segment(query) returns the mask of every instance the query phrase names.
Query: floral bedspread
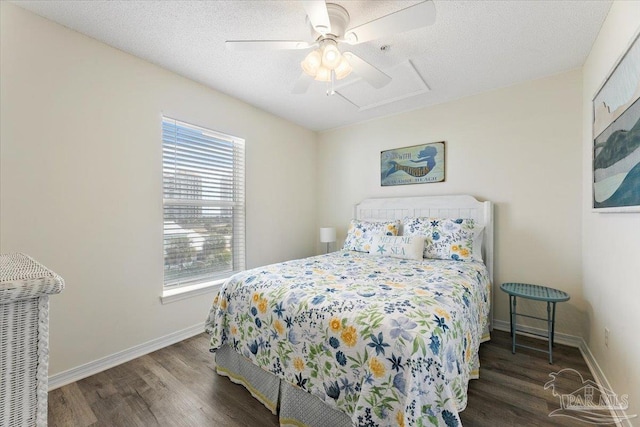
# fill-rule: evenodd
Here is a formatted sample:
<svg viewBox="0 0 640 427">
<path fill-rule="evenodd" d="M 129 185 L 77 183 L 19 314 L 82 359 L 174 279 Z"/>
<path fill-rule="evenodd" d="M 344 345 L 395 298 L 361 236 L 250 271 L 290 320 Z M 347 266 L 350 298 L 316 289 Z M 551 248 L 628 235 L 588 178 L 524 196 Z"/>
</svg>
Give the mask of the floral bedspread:
<svg viewBox="0 0 640 427">
<path fill-rule="evenodd" d="M 206 324 L 206 330 L 210 334 L 212 351 L 227 343 L 258 366 L 311 393 L 350 416 L 354 426 L 390 426 L 461 425 L 458 413 L 466 407 L 468 380 L 477 375 L 479 346 L 489 313 L 490 287 L 486 268 L 483 263 L 436 260 L 406 260 L 349 251 L 339 251 L 326 255 L 276 264 L 239 273 L 225 283 L 214 300 Z"/>
</svg>

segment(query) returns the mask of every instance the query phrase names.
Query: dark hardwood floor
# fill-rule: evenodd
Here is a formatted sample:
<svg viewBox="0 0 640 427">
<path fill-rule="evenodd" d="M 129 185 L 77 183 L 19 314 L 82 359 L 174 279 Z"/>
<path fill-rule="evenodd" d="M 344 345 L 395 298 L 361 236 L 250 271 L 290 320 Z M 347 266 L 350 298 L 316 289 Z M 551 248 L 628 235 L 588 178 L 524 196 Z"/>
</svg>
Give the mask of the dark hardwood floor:
<svg viewBox="0 0 640 427">
<path fill-rule="evenodd" d="M 208 337 L 202 334 L 50 392 L 49 397 L 49 426 L 278 426 L 278 419 L 252 397 L 244 387 L 231 383 L 228 378 L 218 376 L 214 371 L 213 357 L 208 351 Z M 557 344 L 554 350 L 554 365 L 549 365 L 546 354 L 520 348 L 515 355 L 511 354 L 509 334 L 501 331 L 492 331 L 492 341 L 480 345 L 481 379 L 470 381 L 467 408 L 461 414 L 463 426 L 585 426 L 580 422 L 569 418 L 548 416 L 551 411 L 559 408 L 558 398 L 553 396 L 550 390 L 544 390 L 544 384 L 551 379 L 548 374 L 569 367 L 581 373 L 584 379 L 593 379 L 578 349 Z M 558 384 L 561 393 L 569 393 L 581 387 L 580 381 L 573 380 Z M 519 342 L 544 348 L 545 341 L 518 337 Z"/>
<path fill-rule="evenodd" d="M 491 334 L 491 341 L 480 345 L 480 379 L 469 382 L 467 409 L 460 414 L 464 427 L 483 426 L 584 426 L 589 424 L 566 417 L 548 417 L 551 412 L 560 408 L 559 397 L 555 397 L 550 389 L 545 390 L 544 385 L 553 378 L 548 375 L 570 367 L 581 374 L 583 380 L 594 380 L 578 348 L 555 344 L 553 354 L 554 364 L 549 364 L 547 354 L 527 349 L 518 348 L 515 355 L 511 353 L 511 338 L 508 332 L 494 330 Z M 584 386 L 578 376 L 562 376 L 556 383 L 556 393 L 561 394 L 569 394 Z M 542 349 L 547 346 L 547 341 L 531 338 L 518 336 L 518 343 Z"/>
</svg>

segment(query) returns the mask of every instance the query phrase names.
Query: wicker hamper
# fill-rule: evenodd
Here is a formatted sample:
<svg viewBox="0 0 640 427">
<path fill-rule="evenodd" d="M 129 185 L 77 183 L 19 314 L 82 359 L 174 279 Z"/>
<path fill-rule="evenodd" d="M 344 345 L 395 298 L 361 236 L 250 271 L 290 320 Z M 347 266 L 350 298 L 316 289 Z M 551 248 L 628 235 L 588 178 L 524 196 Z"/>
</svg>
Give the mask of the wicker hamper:
<svg viewBox="0 0 640 427">
<path fill-rule="evenodd" d="M 48 364 L 48 295 L 59 293 L 65 286 L 62 278 L 25 254 L 14 253 L 12 254 L 0 254 L 0 427 L 31 426 L 47 426 Z"/>
</svg>

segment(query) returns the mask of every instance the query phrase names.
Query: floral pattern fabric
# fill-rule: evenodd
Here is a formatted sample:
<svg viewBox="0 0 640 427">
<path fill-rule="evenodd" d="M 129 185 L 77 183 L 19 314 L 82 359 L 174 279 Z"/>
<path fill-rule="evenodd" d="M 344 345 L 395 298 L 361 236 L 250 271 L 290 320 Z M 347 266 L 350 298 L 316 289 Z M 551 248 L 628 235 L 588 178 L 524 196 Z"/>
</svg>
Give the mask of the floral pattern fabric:
<svg viewBox="0 0 640 427">
<path fill-rule="evenodd" d="M 409 236 L 426 236 L 424 258 L 463 261 L 482 261 L 480 249 L 480 237 L 482 229 L 477 228 L 473 219 L 461 219 L 414 217 L 405 217 L 403 221 L 403 234 Z"/>
<path fill-rule="evenodd" d="M 344 244 L 343 249 L 362 252 L 370 252 L 373 237 L 378 235 L 393 236 L 397 236 L 400 228 L 400 221 L 382 222 L 376 222 L 352 219 L 347 234 Z"/>
<path fill-rule="evenodd" d="M 329 405 L 346 413 L 356 426 L 460 426 L 458 412 L 465 409 L 467 384 L 478 367 L 478 350 L 483 330 L 487 323 L 490 287 L 486 267 L 480 262 L 459 263 L 439 260 L 407 260 L 349 251 L 339 251 L 330 254 L 253 269 L 233 276 L 221 288 L 213 303 L 206 324 L 213 352 L 226 343 L 258 366 L 318 397 Z"/>
</svg>

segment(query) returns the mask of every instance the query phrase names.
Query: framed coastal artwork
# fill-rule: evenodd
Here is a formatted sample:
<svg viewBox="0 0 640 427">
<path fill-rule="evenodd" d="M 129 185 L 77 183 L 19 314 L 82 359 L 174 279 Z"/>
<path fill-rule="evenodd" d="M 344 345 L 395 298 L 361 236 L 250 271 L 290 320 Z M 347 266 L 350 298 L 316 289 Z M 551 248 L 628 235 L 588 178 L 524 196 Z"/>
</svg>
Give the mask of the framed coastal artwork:
<svg viewBox="0 0 640 427">
<path fill-rule="evenodd" d="M 445 180 L 445 142 L 431 143 L 395 149 L 386 150 L 381 152 L 381 186 L 389 186 L 411 184 L 441 182 Z"/>
<path fill-rule="evenodd" d="M 618 61 L 593 99 L 593 210 L 599 212 L 640 212 L 640 39 L 637 34 L 628 49 Z"/>
</svg>

